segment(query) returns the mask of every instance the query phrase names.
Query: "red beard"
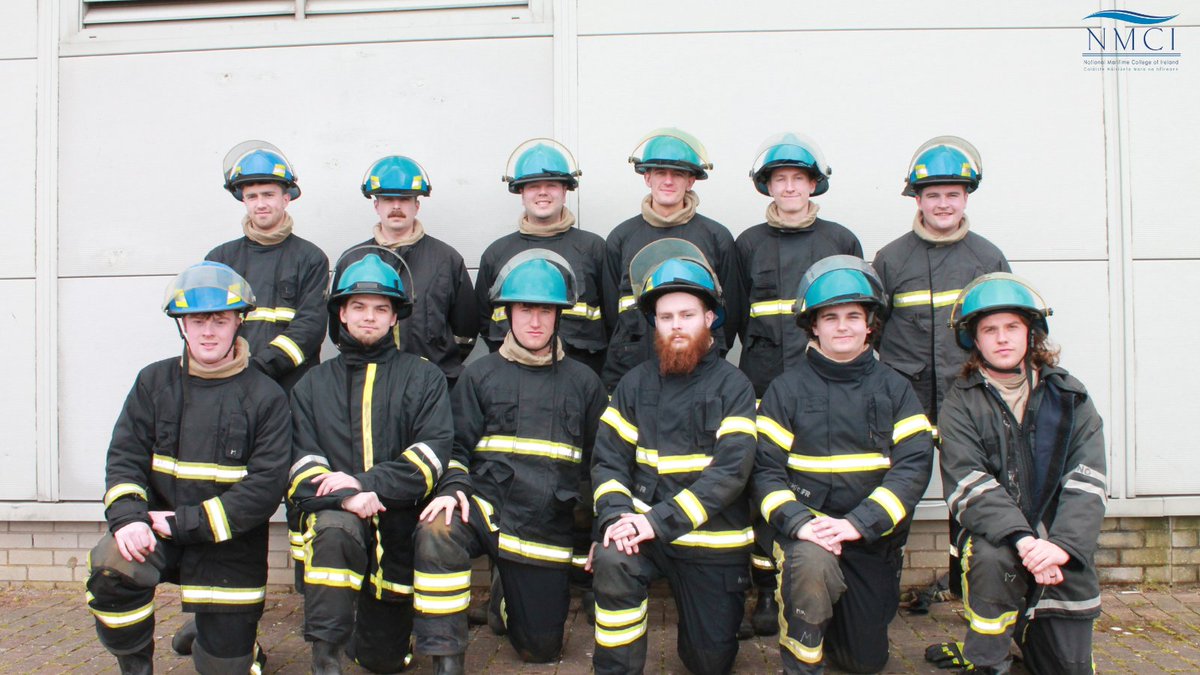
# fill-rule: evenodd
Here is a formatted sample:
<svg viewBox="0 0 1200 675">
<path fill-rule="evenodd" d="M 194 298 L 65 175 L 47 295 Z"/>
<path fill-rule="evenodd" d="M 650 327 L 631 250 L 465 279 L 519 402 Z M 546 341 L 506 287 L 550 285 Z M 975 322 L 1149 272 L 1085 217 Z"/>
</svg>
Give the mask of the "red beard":
<svg viewBox="0 0 1200 675">
<path fill-rule="evenodd" d="M 691 373 L 712 346 L 711 331 L 706 327 L 702 327 L 695 335 L 685 335 L 687 342 L 683 345 L 673 345 L 670 339 L 677 336 L 673 334 L 665 338 L 656 331 L 655 336 L 655 350 L 660 362 L 660 374 L 664 376 L 671 375 L 683 375 Z"/>
</svg>

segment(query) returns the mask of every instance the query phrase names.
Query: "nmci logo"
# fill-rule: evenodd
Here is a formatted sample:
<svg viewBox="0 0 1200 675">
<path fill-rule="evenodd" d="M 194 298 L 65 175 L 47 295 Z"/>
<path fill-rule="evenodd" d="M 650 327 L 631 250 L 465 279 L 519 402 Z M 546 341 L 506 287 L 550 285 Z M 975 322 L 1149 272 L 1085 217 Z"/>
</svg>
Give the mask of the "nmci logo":
<svg viewBox="0 0 1200 675">
<path fill-rule="evenodd" d="M 1084 19 L 1109 19 L 1117 24 L 1085 28 L 1087 39 L 1086 51 L 1082 53 L 1085 70 L 1155 71 L 1178 70 L 1181 54 L 1177 47 L 1175 27 L 1163 25 L 1180 15 L 1158 16 L 1123 10 L 1104 10 L 1087 15 Z"/>
</svg>

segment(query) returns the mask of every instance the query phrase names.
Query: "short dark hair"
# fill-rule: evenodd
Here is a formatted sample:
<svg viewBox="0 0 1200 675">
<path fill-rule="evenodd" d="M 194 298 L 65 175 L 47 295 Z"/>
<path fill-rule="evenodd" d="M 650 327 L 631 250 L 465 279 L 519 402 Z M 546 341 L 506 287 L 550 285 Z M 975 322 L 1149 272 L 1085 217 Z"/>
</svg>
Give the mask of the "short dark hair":
<svg viewBox="0 0 1200 675">
<path fill-rule="evenodd" d="M 805 323 L 804 328 L 810 341 L 817 339 L 812 327 L 822 311 L 846 304 L 859 304 L 867 314 L 867 322 L 868 332 L 866 344 L 873 347 L 877 344 L 882 328 L 882 321 L 878 307 L 861 302 L 843 303 L 821 307 L 812 311 L 809 320 Z"/>
</svg>

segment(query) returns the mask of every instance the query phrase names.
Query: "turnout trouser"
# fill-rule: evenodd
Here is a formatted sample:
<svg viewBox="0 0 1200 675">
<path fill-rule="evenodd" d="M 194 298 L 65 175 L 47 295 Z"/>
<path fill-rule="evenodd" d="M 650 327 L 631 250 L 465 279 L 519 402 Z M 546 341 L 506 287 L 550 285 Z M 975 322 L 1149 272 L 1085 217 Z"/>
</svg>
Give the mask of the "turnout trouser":
<svg viewBox="0 0 1200 675">
<path fill-rule="evenodd" d="M 1016 639 L 1022 651 L 1025 667 L 1035 675 L 1092 673 L 1092 620 L 1043 615 L 1029 621 L 1025 613 L 1031 594 L 1039 591 L 1030 573 L 1024 568 L 1014 546 L 993 546 L 980 536 L 967 536 L 962 552 L 963 577 L 962 582 L 965 615 L 969 623 L 963 650 L 964 657 L 977 667 L 1000 667 L 1008 662 L 1010 641 Z"/>
<path fill-rule="evenodd" d="M 500 556 L 499 532 L 492 530 L 476 499 L 471 499 L 467 524 L 456 513 L 448 527 L 442 514 L 432 522 L 421 522 L 417 529 L 414 579 L 416 616 L 414 626 L 416 649 L 422 655 L 452 655 L 465 653 L 468 641 L 468 624 L 466 612 L 470 601 L 471 559 L 486 554 L 495 564 L 501 578 L 504 596 L 501 602 L 501 612 L 510 642 L 523 660 L 530 662 L 553 662 L 560 657 L 569 605 L 570 552 L 565 550 L 563 563 L 551 566 L 522 563 Z"/>
<path fill-rule="evenodd" d="M 341 510 L 325 510 L 316 513 L 305 533 L 304 636 L 307 641 L 320 641 L 346 646 L 347 653 L 360 665 L 374 672 L 398 672 L 409 662 L 412 624 L 412 586 L 390 583 L 388 594 L 367 579 L 371 565 L 369 556 L 378 554 L 379 547 L 370 521 Z"/>
<path fill-rule="evenodd" d="M 679 616 L 677 647 L 679 657 L 689 671 L 703 675 L 730 672 L 738 651 L 737 631 L 744 611 L 745 590 L 749 584 L 746 561 L 734 564 L 695 562 L 668 556 L 658 541 L 640 543 L 640 552 L 631 556 L 617 550 L 616 545 L 596 546 L 593 563 L 596 612 L 594 670 L 598 674 L 643 672 L 647 654 L 648 588 L 653 580 L 664 577 L 668 579 Z"/>
<path fill-rule="evenodd" d="M 155 620 L 154 593 L 159 582 L 179 582 L 179 565 L 185 548 L 157 538 L 155 550 L 147 555 L 145 562 L 127 561 L 122 557 L 113 536 L 106 533 L 90 552 L 88 560 L 87 602 L 93 615 L 99 640 L 108 651 L 117 656 L 136 654 L 152 655 Z M 260 672 L 266 656 L 256 643 L 257 624 L 262 612 L 260 604 L 244 611 L 196 612 L 197 635 L 192 655 L 195 668 L 201 674 L 215 673 Z"/>
<path fill-rule="evenodd" d="M 779 602 L 781 606 L 780 651 L 785 673 L 820 673 L 827 657 L 837 667 L 850 673 L 873 673 L 882 670 L 888 662 L 888 627 L 898 608 L 901 561 L 898 542 L 868 546 L 845 545 L 839 557 L 809 541 L 789 540 L 775 545 L 776 560 L 782 570 Z"/>
</svg>

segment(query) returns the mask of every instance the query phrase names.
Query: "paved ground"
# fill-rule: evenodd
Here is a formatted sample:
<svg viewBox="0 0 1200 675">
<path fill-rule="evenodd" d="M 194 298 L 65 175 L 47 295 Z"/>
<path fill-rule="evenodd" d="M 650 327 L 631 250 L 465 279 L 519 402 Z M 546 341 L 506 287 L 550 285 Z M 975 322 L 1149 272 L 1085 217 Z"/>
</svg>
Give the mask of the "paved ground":
<svg viewBox="0 0 1200 675">
<path fill-rule="evenodd" d="M 1099 672 L 1147 675 L 1158 673 L 1200 673 L 1200 588 L 1176 588 L 1172 590 L 1107 589 L 1104 594 L 1104 612 L 1095 629 L 1095 658 Z M 98 646 L 90 617 L 83 605 L 83 591 L 0 588 L 0 673 L 116 673 L 115 660 Z M 589 673 L 593 634 L 575 600 L 573 604 L 563 662 L 537 666 L 524 666 L 504 639 L 493 636 L 486 627 L 473 629 L 467 665 L 469 673 Z M 926 644 L 962 635 L 963 624 L 957 607 L 952 603 L 935 604 L 928 615 L 914 617 L 903 610 L 891 626 L 892 658 L 886 673 L 939 673 L 922 660 Z M 299 596 L 285 592 L 272 592 L 261 627 L 261 639 L 269 653 L 267 673 L 308 673 L 308 650 L 300 632 L 302 608 Z M 669 598 L 655 597 L 651 605 L 651 659 L 646 672 L 679 673 L 685 672 L 674 651 L 674 607 Z M 181 624 L 178 595 L 172 587 L 164 586 L 158 597 L 158 613 L 156 667 L 158 672 L 192 672 L 190 659 L 174 655 L 169 646 L 170 637 Z M 769 637 L 743 642 L 735 670 L 740 673 L 779 673 L 777 647 Z M 430 673 L 429 659 L 417 659 L 413 671 Z M 367 672 L 353 665 L 346 672 Z"/>
</svg>

